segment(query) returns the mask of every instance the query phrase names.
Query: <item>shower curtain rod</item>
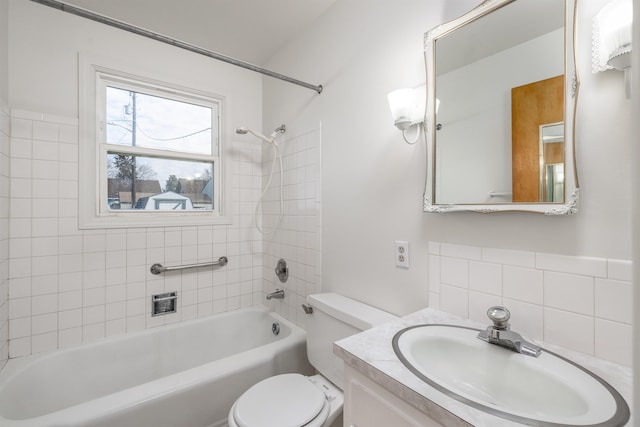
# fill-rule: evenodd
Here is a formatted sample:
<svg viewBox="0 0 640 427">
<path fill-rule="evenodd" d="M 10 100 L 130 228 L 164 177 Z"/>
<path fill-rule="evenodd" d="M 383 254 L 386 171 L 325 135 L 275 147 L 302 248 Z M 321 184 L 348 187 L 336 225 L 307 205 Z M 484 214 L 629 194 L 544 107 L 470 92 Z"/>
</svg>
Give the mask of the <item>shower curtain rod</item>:
<svg viewBox="0 0 640 427">
<path fill-rule="evenodd" d="M 30 0 L 32 1 L 47 6 L 78 16 L 123 30 L 167 44 L 199 54 L 259 73 L 316 91 L 319 95 L 323 90 L 323 86 L 310 84 L 282 74 L 271 71 L 244 61 L 243 61 L 212 51 L 140 28 L 81 8 L 75 7 L 59 1 L 53 0 Z"/>
</svg>

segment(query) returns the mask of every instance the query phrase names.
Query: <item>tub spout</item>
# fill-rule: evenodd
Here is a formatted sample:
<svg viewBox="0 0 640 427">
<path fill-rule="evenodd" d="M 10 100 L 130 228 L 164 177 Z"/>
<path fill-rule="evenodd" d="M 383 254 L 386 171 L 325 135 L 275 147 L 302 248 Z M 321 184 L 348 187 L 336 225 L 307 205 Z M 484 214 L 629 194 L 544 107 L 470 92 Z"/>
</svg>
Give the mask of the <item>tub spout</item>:
<svg viewBox="0 0 640 427">
<path fill-rule="evenodd" d="M 268 294 L 267 293 L 266 298 L 267 300 L 276 299 L 284 299 L 285 295 L 284 290 L 280 289 L 276 289 L 276 291 Z"/>
</svg>

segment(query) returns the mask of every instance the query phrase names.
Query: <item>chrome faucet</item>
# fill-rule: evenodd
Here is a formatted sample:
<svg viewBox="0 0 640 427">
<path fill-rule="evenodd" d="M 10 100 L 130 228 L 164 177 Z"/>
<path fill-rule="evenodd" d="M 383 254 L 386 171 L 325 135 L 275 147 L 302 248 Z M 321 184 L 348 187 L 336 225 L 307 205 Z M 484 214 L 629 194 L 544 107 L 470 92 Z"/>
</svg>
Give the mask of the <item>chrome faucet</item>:
<svg viewBox="0 0 640 427">
<path fill-rule="evenodd" d="M 284 299 L 285 295 L 284 290 L 280 289 L 276 289 L 276 291 L 268 294 L 267 293 L 266 298 L 267 300 L 276 299 Z"/>
<path fill-rule="evenodd" d="M 541 355 L 541 348 L 525 340 L 520 334 L 510 330 L 510 325 L 508 321 L 510 318 L 510 312 L 505 307 L 499 306 L 491 306 L 487 312 L 487 316 L 492 320 L 493 325 L 489 326 L 478 334 L 477 338 L 492 344 L 498 345 L 519 353 L 530 356 L 537 357 Z"/>
</svg>

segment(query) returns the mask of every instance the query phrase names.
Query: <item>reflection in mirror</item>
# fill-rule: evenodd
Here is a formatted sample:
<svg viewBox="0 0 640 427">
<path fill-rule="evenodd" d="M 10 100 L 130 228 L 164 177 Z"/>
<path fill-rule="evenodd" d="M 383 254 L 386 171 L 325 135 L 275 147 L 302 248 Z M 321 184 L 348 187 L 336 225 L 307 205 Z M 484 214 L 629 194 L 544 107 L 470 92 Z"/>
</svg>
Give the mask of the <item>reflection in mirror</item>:
<svg viewBox="0 0 640 427">
<path fill-rule="evenodd" d="M 511 89 L 511 120 L 512 174 L 513 202 L 524 202 L 533 203 L 546 201 L 543 196 L 544 189 L 540 182 L 540 177 L 545 167 L 545 163 L 564 163 L 564 143 L 540 144 L 540 130 L 545 124 L 557 122 L 563 123 L 564 103 L 564 75 L 555 77 L 538 81 Z M 544 159 L 544 150 L 547 150 L 547 159 Z M 562 195 L 557 202 L 563 202 Z"/>
<path fill-rule="evenodd" d="M 577 184 L 573 156 L 573 127 L 578 84 L 573 49 L 575 0 L 488 0 L 464 16 L 427 32 L 425 43 L 428 92 L 427 113 L 428 173 L 425 194 L 425 212 L 441 212 L 467 210 L 486 212 L 505 210 L 518 210 L 557 214 L 576 214 Z"/>
<path fill-rule="evenodd" d="M 540 179 L 539 184 L 540 189 L 539 198 L 539 202 L 555 203 L 562 202 L 564 197 L 564 124 L 562 122 L 552 124 L 540 125 L 539 136 Z"/>
</svg>

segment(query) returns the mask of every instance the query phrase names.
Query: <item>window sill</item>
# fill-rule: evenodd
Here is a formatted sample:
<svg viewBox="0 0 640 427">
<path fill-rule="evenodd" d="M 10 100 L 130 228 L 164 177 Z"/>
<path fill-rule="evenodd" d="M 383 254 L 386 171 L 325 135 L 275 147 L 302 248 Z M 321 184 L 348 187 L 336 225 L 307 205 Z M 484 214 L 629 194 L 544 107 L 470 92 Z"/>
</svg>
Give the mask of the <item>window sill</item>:
<svg viewBox="0 0 640 427">
<path fill-rule="evenodd" d="M 168 215 L 164 213 L 160 216 L 152 214 L 148 214 L 137 212 L 123 213 L 96 216 L 89 218 L 80 218 L 79 225 L 79 229 L 107 229 L 140 228 L 175 227 L 190 226 L 219 225 L 230 225 L 232 222 L 230 217 L 220 216 L 210 213 L 202 213 L 202 214 L 190 212 L 186 214 L 177 213 Z"/>
</svg>

